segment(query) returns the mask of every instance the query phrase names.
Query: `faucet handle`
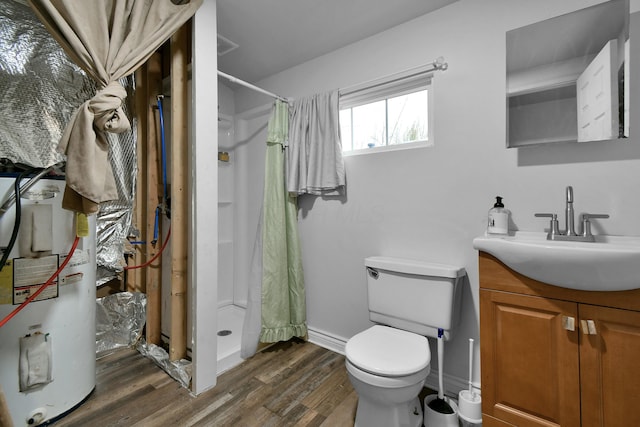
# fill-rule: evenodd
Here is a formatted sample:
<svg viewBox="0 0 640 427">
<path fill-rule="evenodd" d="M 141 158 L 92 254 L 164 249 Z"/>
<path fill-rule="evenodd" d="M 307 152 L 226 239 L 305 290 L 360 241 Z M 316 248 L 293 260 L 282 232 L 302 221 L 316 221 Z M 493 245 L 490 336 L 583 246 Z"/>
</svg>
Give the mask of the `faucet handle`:
<svg viewBox="0 0 640 427">
<path fill-rule="evenodd" d="M 537 217 L 548 217 L 553 219 L 557 219 L 557 214 L 553 213 L 535 213 L 534 216 Z"/>
<path fill-rule="evenodd" d="M 551 213 L 535 213 L 534 216 L 537 217 L 546 217 L 551 218 L 550 223 L 549 231 L 547 237 L 548 241 L 549 240 L 553 239 L 556 235 L 560 234 L 559 231 L 559 227 L 558 223 L 557 214 Z"/>
<path fill-rule="evenodd" d="M 584 213 L 582 216 L 582 234 L 584 237 L 588 237 L 592 236 L 590 219 L 605 219 L 611 217 L 607 214 L 595 214 Z"/>
<path fill-rule="evenodd" d="M 582 214 L 583 221 L 591 219 L 591 218 L 596 219 L 600 218 L 601 219 L 605 219 L 610 217 L 609 214 L 593 214 L 586 213 Z"/>
</svg>

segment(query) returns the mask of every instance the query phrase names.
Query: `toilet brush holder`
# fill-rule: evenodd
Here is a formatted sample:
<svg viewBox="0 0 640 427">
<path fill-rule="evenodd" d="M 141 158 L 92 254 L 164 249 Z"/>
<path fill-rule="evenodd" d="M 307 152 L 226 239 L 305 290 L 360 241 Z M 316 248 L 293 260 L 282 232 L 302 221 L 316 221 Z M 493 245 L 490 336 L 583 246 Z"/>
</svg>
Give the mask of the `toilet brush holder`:
<svg viewBox="0 0 640 427">
<path fill-rule="evenodd" d="M 438 398 L 438 394 L 433 394 L 425 397 L 424 402 L 424 427 L 459 427 L 458 418 L 458 407 L 455 402 L 455 401 L 446 396 L 443 398 L 452 409 L 453 413 L 449 414 L 445 413 L 441 413 L 429 407 L 429 402 Z"/>
<path fill-rule="evenodd" d="M 458 407 L 458 415 L 460 419 L 472 425 L 476 425 L 482 423 L 482 417 L 481 398 L 480 394 L 467 390 L 463 390 L 459 392 Z"/>
</svg>

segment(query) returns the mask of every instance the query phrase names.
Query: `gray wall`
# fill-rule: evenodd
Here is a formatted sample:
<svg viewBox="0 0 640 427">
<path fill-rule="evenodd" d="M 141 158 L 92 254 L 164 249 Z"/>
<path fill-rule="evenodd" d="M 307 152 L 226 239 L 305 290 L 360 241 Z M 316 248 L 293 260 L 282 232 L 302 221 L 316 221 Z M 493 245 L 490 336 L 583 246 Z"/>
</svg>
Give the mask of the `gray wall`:
<svg viewBox="0 0 640 427">
<path fill-rule="evenodd" d="M 548 224 L 534 217 L 534 212 L 563 212 L 565 187 L 573 184 L 576 212 L 609 213 L 612 218 L 598 222 L 597 233 L 640 235 L 640 202 L 637 187 L 640 170 L 640 132 L 625 141 L 505 149 L 505 31 L 594 4 L 599 1 L 464 0 L 256 83 L 278 94 L 295 97 L 348 86 L 432 61 L 443 55 L 450 69 L 436 74 L 434 85 L 435 107 L 435 147 L 346 157 L 348 188 L 346 198 L 326 200 L 315 197 L 300 198 L 300 226 L 307 293 L 309 328 L 342 341 L 369 327 L 363 258 L 372 255 L 406 257 L 464 266 L 469 274 L 464 290 L 462 322 L 453 340 L 446 345 L 446 371 L 450 384 L 467 380 L 468 337 L 478 340 L 478 274 L 477 251 L 472 248 L 473 238 L 484 233 L 487 212 L 498 194 L 512 212 L 512 225 L 521 230 L 542 231 Z M 253 235 L 262 192 L 260 179 L 264 133 L 259 132 L 243 146 L 244 156 L 251 158 L 242 196 L 248 235 Z M 236 111 L 245 111 L 271 101 L 243 89 L 236 93 Z M 479 354 L 476 347 L 475 383 L 480 381 Z M 437 371 L 435 348 L 432 341 L 432 368 Z M 638 108 L 631 115 L 637 121 Z"/>
</svg>

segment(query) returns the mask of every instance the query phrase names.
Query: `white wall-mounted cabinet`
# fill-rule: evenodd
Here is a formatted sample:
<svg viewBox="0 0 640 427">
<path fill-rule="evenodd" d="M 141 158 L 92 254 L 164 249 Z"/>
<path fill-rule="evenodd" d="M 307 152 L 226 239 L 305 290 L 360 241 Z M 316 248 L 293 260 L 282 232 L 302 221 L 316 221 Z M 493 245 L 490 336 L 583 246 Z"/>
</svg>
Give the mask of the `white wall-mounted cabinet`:
<svg viewBox="0 0 640 427">
<path fill-rule="evenodd" d="M 508 147 L 517 147 L 552 142 L 581 142 L 616 139 L 619 135 L 618 102 L 617 40 L 610 40 L 597 55 L 590 55 L 511 73 L 507 79 L 507 95 Z"/>
</svg>

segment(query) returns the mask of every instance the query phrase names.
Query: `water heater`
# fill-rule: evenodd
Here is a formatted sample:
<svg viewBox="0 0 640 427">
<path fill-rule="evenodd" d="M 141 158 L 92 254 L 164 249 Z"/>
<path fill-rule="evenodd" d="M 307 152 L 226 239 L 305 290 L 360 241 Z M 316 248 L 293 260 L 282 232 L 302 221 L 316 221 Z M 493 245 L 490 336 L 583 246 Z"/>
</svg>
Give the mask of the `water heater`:
<svg viewBox="0 0 640 427">
<path fill-rule="evenodd" d="M 82 238 L 67 265 L 59 275 L 56 281 L 0 328 L 0 381 L 15 426 L 47 424 L 64 415 L 82 403 L 95 388 L 95 352 L 96 256 L 95 217 L 89 217 L 89 236 Z M 0 274 L 0 319 L 3 319 L 38 289 L 58 268 L 68 256 L 76 235 L 76 213 L 60 208 L 65 181 L 47 178 L 39 180 L 21 196 L 20 225 L 16 241 Z M 0 247 L 6 247 L 12 235 L 16 218 L 15 204 L 0 219 Z M 14 192 L 15 176 L 0 176 L 0 203 Z"/>
</svg>

